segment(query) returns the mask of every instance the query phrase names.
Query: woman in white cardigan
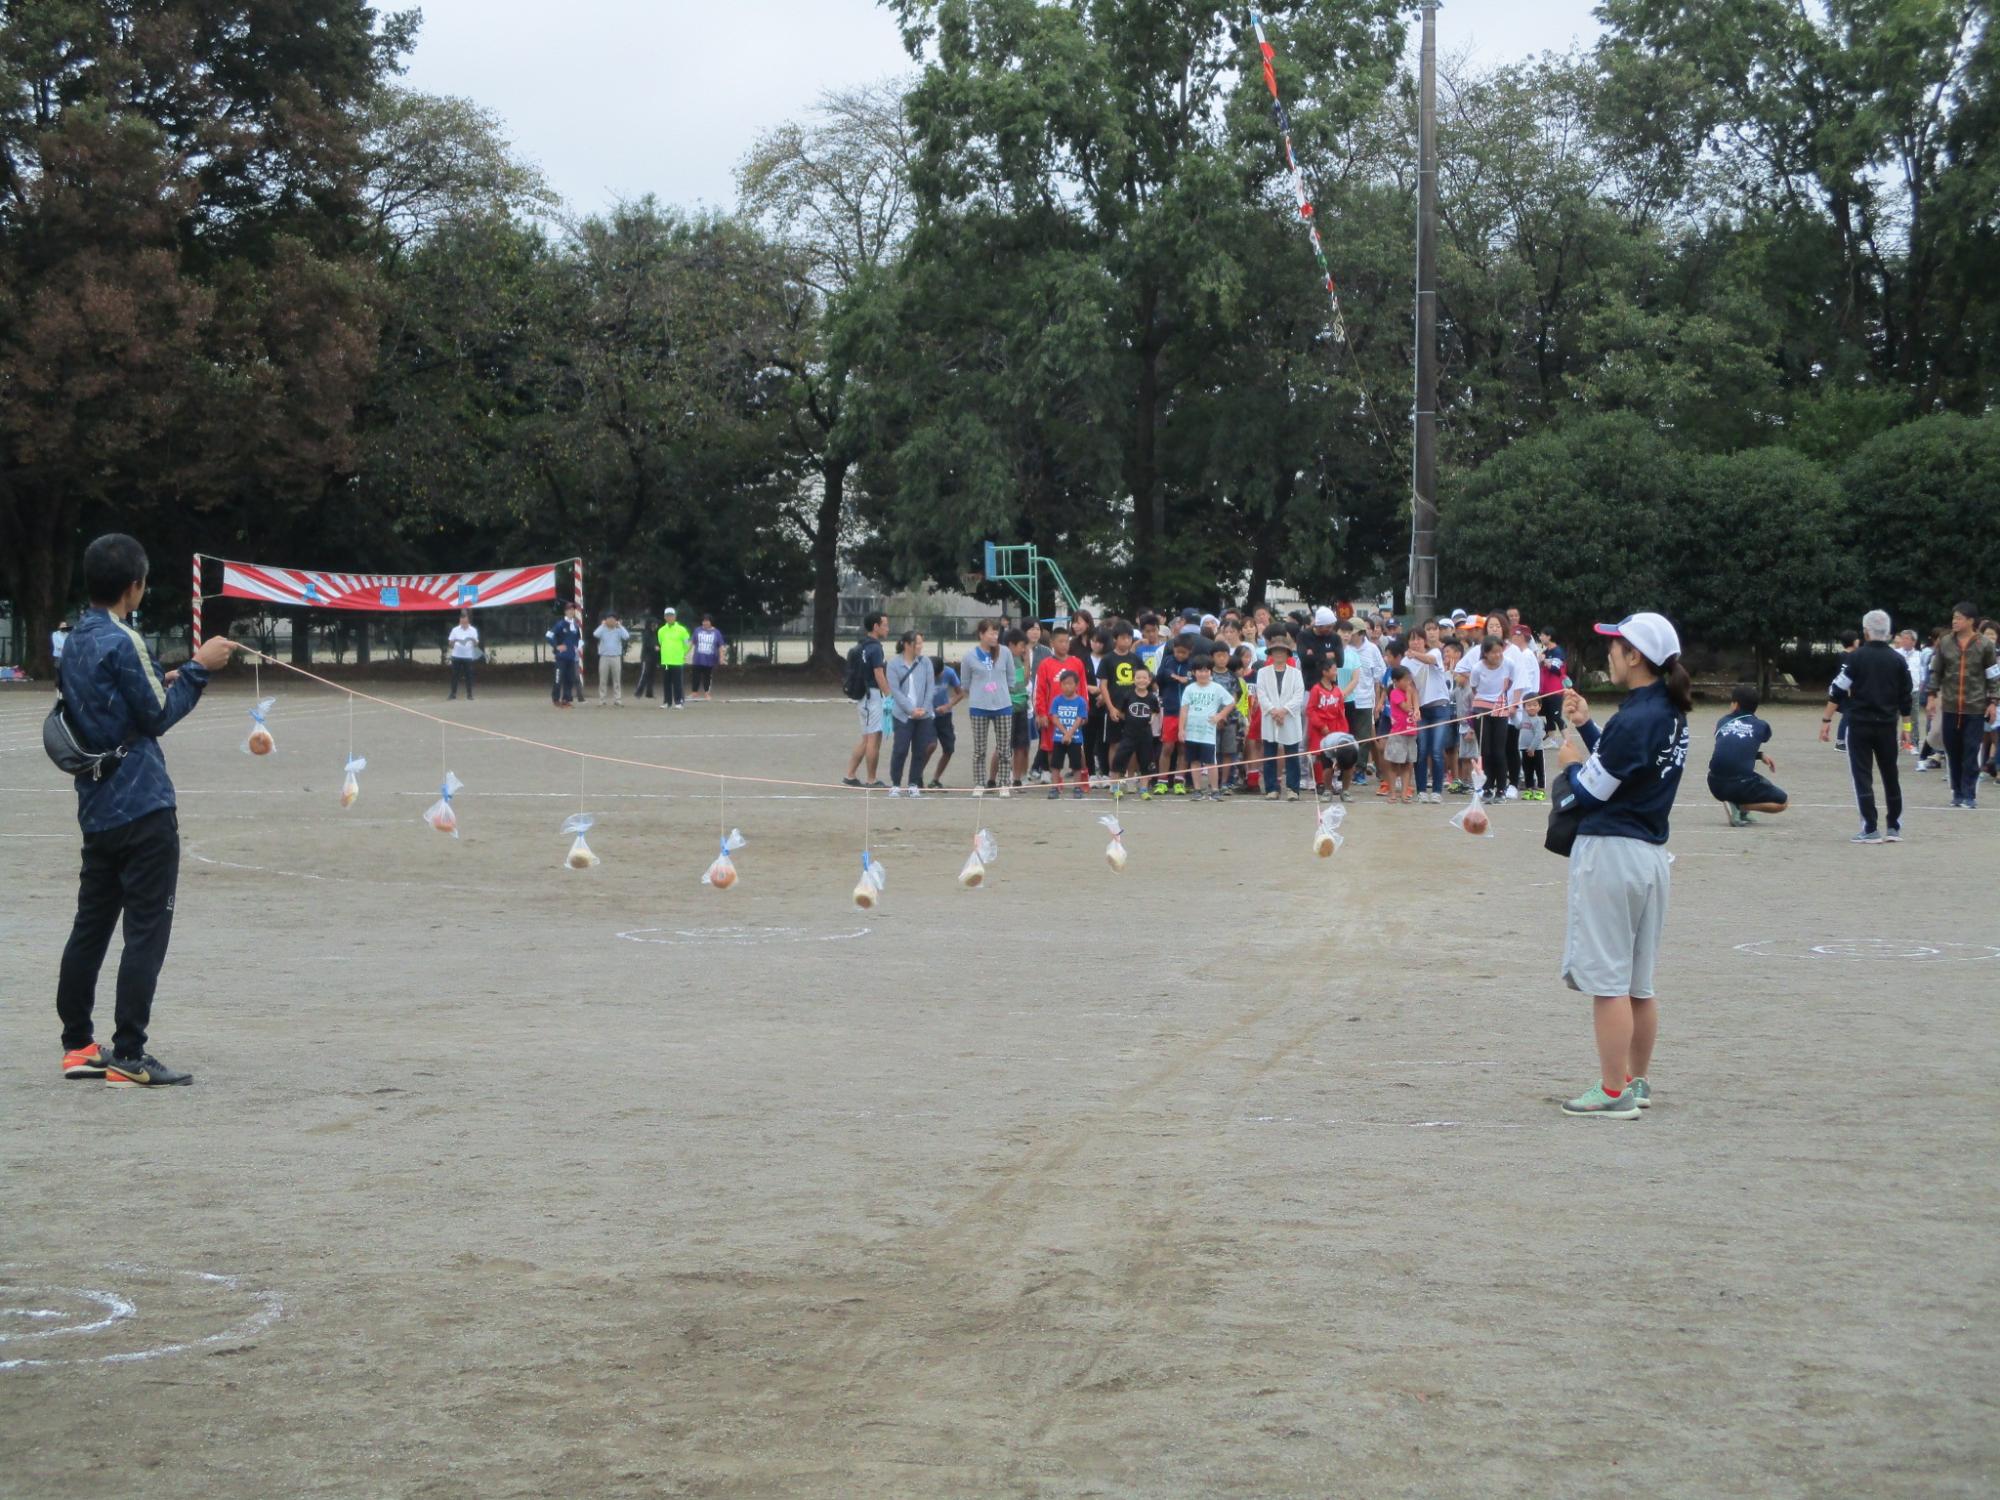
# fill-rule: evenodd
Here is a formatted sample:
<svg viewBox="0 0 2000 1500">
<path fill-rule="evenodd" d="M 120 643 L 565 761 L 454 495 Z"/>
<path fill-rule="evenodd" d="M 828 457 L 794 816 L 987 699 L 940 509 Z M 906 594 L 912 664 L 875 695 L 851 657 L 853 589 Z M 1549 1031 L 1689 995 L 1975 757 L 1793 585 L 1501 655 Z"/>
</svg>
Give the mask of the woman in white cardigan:
<svg viewBox="0 0 2000 1500">
<path fill-rule="evenodd" d="M 1278 771 L 1281 763 L 1288 800 L 1299 801 L 1301 780 L 1300 751 L 1304 736 L 1304 708 L 1306 689 L 1303 674 L 1292 662 L 1289 641 L 1280 635 L 1268 641 L 1265 664 L 1258 670 L 1255 686 L 1264 745 L 1263 783 L 1267 800 L 1278 800 Z"/>
</svg>

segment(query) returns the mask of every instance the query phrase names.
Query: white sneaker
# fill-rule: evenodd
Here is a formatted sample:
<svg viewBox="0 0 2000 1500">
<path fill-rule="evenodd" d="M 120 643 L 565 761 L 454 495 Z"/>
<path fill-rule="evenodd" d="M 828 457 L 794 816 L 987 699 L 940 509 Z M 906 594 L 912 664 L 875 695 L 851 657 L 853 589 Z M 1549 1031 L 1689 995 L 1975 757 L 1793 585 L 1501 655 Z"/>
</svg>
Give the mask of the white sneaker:
<svg viewBox="0 0 2000 1500">
<path fill-rule="evenodd" d="M 998 796 L 1003 799 L 1009 798 L 1011 794 L 1011 789 L 1007 786 L 1002 785 L 998 790 Z"/>
<path fill-rule="evenodd" d="M 888 796 L 892 798 L 900 798 L 903 794 L 903 789 L 899 786 L 893 786 L 889 789 Z"/>
<path fill-rule="evenodd" d="M 1504 796 L 1506 801 L 1515 801 L 1520 799 L 1520 789 L 1510 785 L 1506 790 Z"/>
<path fill-rule="evenodd" d="M 907 795 L 913 799 L 920 799 L 923 795 L 920 789 L 914 786 L 908 789 Z"/>
<path fill-rule="evenodd" d="M 985 791 L 984 786 L 976 783 L 972 793 L 975 798 L 983 798 Z"/>
</svg>

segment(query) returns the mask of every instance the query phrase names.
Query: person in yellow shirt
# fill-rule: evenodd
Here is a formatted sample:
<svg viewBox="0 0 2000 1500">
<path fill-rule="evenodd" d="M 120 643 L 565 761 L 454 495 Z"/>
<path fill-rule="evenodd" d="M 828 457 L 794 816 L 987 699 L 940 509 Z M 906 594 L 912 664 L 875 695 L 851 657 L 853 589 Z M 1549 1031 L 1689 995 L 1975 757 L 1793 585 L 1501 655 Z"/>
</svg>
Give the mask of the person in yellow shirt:
<svg viewBox="0 0 2000 1500">
<path fill-rule="evenodd" d="M 664 681 L 662 707 L 676 709 L 685 706 L 684 678 L 686 665 L 691 653 L 691 633 L 679 621 L 674 608 L 667 608 L 657 636 Z"/>
</svg>

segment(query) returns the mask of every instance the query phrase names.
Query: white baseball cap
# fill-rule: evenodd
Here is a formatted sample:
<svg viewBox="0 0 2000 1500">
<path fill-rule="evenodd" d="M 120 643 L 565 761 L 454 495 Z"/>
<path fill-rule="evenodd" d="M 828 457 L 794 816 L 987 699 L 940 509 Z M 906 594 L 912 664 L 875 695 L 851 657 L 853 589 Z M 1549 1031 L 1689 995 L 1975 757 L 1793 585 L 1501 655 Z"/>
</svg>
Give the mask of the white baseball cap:
<svg viewBox="0 0 2000 1500">
<path fill-rule="evenodd" d="M 1449 619 L 1452 623 L 1456 624 L 1465 622 L 1469 617 L 1467 611 L 1462 608 L 1457 608 L 1451 612 Z"/>
<path fill-rule="evenodd" d="M 672 616 L 676 615 L 676 610 L 670 606 L 664 609 L 664 615 L 668 616 Z"/>
<path fill-rule="evenodd" d="M 1336 622 L 1335 611 L 1330 607 L 1322 605 L 1314 612 L 1313 623 L 1315 628 L 1332 627 Z"/>
<path fill-rule="evenodd" d="M 1681 645 L 1676 629 L 1664 616 L 1657 613 L 1643 612 L 1630 615 L 1615 624 L 1597 624 L 1594 628 L 1598 635 L 1625 640 L 1656 668 L 1680 653 Z"/>
</svg>

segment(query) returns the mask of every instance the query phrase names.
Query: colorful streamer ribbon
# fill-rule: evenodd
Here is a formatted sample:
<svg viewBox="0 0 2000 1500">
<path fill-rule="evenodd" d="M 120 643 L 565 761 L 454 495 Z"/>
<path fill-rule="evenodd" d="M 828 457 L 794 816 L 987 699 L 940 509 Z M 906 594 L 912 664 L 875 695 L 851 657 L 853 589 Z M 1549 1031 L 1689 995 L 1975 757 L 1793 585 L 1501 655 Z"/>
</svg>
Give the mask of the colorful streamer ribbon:
<svg viewBox="0 0 2000 1500">
<path fill-rule="evenodd" d="M 1262 72 L 1273 101 L 1273 113 L 1280 132 L 1286 163 L 1291 173 L 1299 204 L 1299 213 L 1308 230 L 1314 254 L 1330 299 L 1332 320 L 1330 329 L 1337 342 L 1346 343 L 1344 321 L 1336 282 L 1326 256 L 1303 173 L 1296 160 L 1289 118 L 1281 99 L 1274 69 L 1275 52 L 1266 37 L 1261 14 L 1251 7 L 1250 17 L 1262 59 Z"/>
</svg>

